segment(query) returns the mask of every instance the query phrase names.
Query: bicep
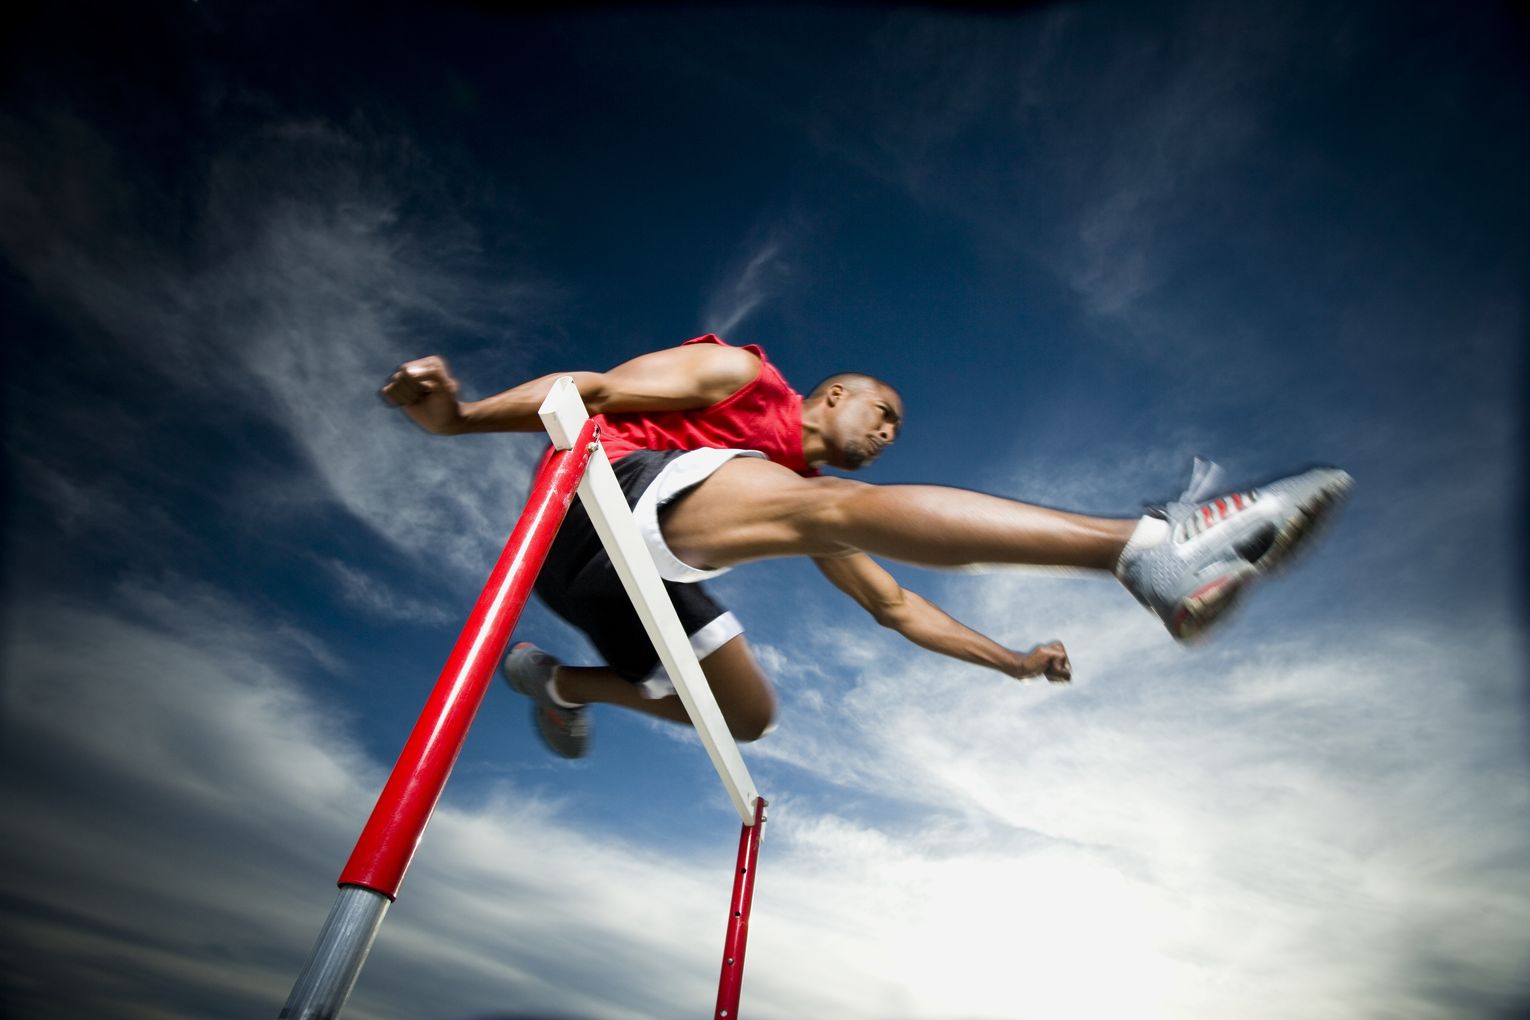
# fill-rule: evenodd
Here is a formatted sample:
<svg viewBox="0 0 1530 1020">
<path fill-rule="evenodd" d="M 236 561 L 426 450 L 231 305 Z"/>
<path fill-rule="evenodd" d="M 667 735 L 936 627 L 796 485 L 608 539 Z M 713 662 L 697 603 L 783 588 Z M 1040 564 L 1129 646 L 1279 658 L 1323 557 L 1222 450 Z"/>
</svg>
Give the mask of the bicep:
<svg viewBox="0 0 1530 1020">
<path fill-rule="evenodd" d="M 684 410 L 709 406 L 732 395 L 755 378 L 760 370 L 760 359 L 749 351 L 738 348 L 699 344 L 663 350 L 640 356 L 599 375 L 586 399 L 593 413 L 616 413 L 638 411 Z"/>
</svg>

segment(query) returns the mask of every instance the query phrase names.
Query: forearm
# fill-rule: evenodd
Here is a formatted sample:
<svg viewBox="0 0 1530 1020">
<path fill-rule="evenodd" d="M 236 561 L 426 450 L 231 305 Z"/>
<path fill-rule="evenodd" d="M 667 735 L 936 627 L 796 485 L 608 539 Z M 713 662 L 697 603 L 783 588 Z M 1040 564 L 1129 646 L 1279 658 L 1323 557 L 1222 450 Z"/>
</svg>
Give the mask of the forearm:
<svg viewBox="0 0 1530 1020">
<path fill-rule="evenodd" d="M 544 428 L 537 412 L 555 382 L 564 376 L 571 376 L 585 403 L 595 414 L 603 391 L 602 374 L 589 372 L 558 372 L 535 379 L 481 400 L 460 402 L 458 419 L 450 431 L 454 434 L 494 432 L 539 432 Z"/>
<path fill-rule="evenodd" d="M 913 592 L 903 592 L 903 602 L 895 609 L 878 615 L 878 622 L 897 632 L 916 645 L 949 657 L 990 668 L 1012 676 L 1021 668 L 1020 655 L 961 623 L 927 600 Z"/>
<path fill-rule="evenodd" d="M 745 349 L 702 344 L 664 350 L 637 357 L 607 372 L 565 372 L 546 375 L 481 400 L 464 402 L 458 398 L 458 385 L 441 356 L 432 355 L 402 364 L 379 391 L 384 399 L 401 409 L 419 426 L 432 434 L 447 435 L 480 432 L 537 432 L 543 428 L 537 412 L 558 378 L 570 376 L 590 414 L 685 410 L 709 406 L 736 393 L 759 373 L 761 361 Z"/>
</svg>

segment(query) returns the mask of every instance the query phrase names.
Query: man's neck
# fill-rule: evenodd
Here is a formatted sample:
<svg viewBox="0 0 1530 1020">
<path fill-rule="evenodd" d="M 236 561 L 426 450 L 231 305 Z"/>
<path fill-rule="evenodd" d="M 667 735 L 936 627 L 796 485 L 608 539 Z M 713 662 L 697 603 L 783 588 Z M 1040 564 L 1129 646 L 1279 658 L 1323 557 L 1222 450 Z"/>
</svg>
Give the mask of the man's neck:
<svg viewBox="0 0 1530 1020">
<path fill-rule="evenodd" d="M 802 416 L 802 441 L 804 457 L 808 466 L 816 470 L 824 466 L 828 461 L 828 451 L 815 416 L 805 405 Z"/>
</svg>

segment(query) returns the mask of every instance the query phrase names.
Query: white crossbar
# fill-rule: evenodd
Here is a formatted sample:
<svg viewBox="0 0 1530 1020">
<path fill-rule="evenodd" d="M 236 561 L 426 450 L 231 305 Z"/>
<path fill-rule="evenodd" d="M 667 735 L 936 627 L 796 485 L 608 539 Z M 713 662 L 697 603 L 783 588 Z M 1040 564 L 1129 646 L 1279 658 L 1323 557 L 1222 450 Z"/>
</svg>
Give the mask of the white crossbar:
<svg viewBox="0 0 1530 1020">
<path fill-rule="evenodd" d="M 720 711 L 604 451 L 596 449 L 577 492 L 707 752 L 745 826 L 754 825 L 758 793 Z M 589 416 L 571 376 L 558 379 L 538 412 L 556 448 L 569 449 Z"/>
</svg>

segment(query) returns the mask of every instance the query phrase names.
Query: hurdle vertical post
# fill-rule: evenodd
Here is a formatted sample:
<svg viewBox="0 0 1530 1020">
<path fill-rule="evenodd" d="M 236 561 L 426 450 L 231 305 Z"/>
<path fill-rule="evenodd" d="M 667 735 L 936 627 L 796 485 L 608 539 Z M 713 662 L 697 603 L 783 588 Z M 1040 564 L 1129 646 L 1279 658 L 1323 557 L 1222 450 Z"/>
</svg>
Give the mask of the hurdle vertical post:
<svg viewBox="0 0 1530 1020">
<path fill-rule="evenodd" d="M 766 822 L 765 809 L 768 803 L 761 797 L 757 802 L 755 824 L 742 826 L 721 971 L 714 1020 L 737 1020 L 757 860 Z"/>
</svg>

